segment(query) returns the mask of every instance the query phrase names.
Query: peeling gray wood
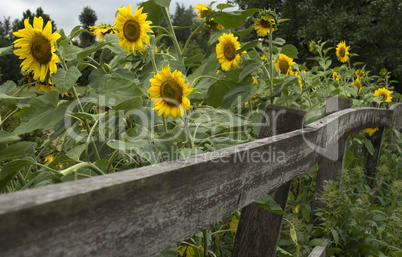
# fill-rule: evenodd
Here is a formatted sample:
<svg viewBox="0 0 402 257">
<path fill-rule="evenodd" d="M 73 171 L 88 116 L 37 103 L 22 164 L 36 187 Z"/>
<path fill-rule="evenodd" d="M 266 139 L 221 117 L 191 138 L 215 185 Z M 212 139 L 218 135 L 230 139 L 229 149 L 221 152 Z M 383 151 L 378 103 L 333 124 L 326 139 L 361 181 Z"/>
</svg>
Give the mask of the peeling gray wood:
<svg viewBox="0 0 402 257">
<path fill-rule="evenodd" d="M 388 127 L 396 117 L 402 116 L 402 105 L 392 106 L 389 110 L 370 108 L 353 108 L 332 114 L 299 130 L 192 157 L 179 161 L 160 164 L 73 182 L 69 182 L 37 188 L 0 196 L 0 256 L 49 256 L 53 257 L 62 256 L 133 256 L 137 257 L 154 256 L 178 242 L 187 238 L 258 199 L 268 191 L 272 191 L 304 172 L 325 154 L 326 145 L 330 144 L 339 136 L 343 137 L 368 127 Z M 274 148 L 286 154 L 285 162 L 271 161 L 250 161 L 258 154 L 266 154 Z"/>
<path fill-rule="evenodd" d="M 324 239 L 324 243 L 320 245 L 317 245 L 309 255 L 308 257 L 327 257 L 328 255 L 328 249 L 330 244 L 330 240 L 328 239 Z"/>
<path fill-rule="evenodd" d="M 242 209 L 232 253 L 232 257 L 262 257 L 275 256 L 283 219 L 283 215 L 279 215 L 259 207 L 252 203 Z M 288 132 L 302 128 L 306 113 L 305 111 L 293 108 L 269 104 L 265 109 L 265 115 L 262 124 L 272 123 L 268 126 L 262 126 L 260 133 L 259 138 L 264 138 Z M 291 181 L 288 181 L 275 190 L 270 193 L 271 198 L 285 210 Z M 269 192 L 268 187 L 266 192 Z"/>
</svg>

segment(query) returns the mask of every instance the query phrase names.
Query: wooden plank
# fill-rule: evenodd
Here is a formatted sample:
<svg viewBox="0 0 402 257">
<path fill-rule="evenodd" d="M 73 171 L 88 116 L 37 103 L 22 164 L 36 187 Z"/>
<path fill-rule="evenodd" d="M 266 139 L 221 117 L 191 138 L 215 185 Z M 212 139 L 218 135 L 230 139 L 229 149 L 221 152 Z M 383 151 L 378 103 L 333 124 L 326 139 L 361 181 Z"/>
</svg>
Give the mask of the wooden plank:
<svg viewBox="0 0 402 257">
<path fill-rule="evenodd" d="M 316 184 L 314 193 L 315 193 L 312 206 L 313 211 L 319 208 L 324 208 L 323 203 L 319 199 L 323 191 L 325 184 L 331 181 L 340 181 L 341 171 L 344 166 L 345 156 L 348 137 L 340 137 L 336 140 L 335 140 L 333 145 L 327 146 L 329 151 L 322 159 L 319 163 L 319 168 L 317 172 Z M 331 97 L 326 100 L 326 108 L 325 115 L 327 116 L 339 111 L 351 108 L 353 103 L 352 99 L 346 98 L 335 97 Z M 312 212 L 311 217 L 312 220 L 315 224 L 317 222 L 316 217 L 314 212 Z"/>
<path fill-rule="evenodd" d="M 324 239 L 324 243 L 320 245 L 317 245 L 309 255 L 308 257 L 327 257 L 328 255 L 328 249 L 330 244 L 330 240 L 328 239 Z"/>
<path fill-rule="evenodd" d="M 267 192 L 275 189 L 304 172 L 319 159 L 327 144 L 331 143 L 333 132 L 345 136 L 368 127 L 379 126 L 388 127 L 394 118 L 402 115 L 402 105 L 392 106 L 389 110 L 370 108 L 355 108 L 335 113 L 307 126 L 303 129 L 200 155 L 177 161 L 145 167 L 73 182 L 69 182 L 8 194 L 0 195 L 0 256 L 67 256 L 134 256 L 139 257 L 154 256 L 178 242 L 187 238 L 256 200 Z M 277 156 L 271 156 L 274 148 L 276 152 L 283 152 L 284 160 Z"/>
<path fill-rule="evenodd" d="M 232 253 L 232 257 L 258 257 L 275 256 L 283 219 L 283 215 L 276 214 L 262 208 L 258 207 L 252 203 L 242 209 L 233 249 Z M 259 138 L 265 138 L 288 132 L 302 128 L 306 113 L 305 111 L 293 108 L 276 105 L 268 104 L 265 109 L 265 115 L 262 124 L 269 124 L 269 126 L 262 126 L 260 133 Z M 288 181 L 272 192 L 270 194 L 271 198 L 285 210 L 291 181 Z"/>
</svg>

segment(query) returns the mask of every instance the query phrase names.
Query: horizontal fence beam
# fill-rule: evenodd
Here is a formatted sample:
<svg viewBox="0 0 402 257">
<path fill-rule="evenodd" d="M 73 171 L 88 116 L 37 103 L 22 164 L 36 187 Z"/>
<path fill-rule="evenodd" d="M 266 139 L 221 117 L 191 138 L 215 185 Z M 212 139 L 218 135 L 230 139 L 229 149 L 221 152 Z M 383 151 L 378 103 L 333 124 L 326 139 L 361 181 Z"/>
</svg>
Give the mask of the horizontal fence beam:
<svg viewBox="0 0 402 257">
<path fill-rule="evenodd" d="M 389 109 L 363 108 L 352 108 L 332 114 L 299 130 L 172 162 L 164 163 L 73 182 L 69 182 L 8 194 L 0 195 L 0 256 L 134 256 L 139 257 L 154 256 L 178 242 L 190 237 L 266 194 L 268 189 L 272 191 L 304 172 L 326 154 L 327 147 L 334 145 L 338 137 L 344 137 L 368 127 L 388 127 L 396 117 L 402 116 L 402 103 Z"/>
<path fill-rule="evenodd" d="M 322 239 L 325 241 L 321 244 L 316 246 L 313 250 L 309 255 L 308 257 L 327 257 L 328 255 L 328 250 L 330 243 L 331 243 L 329 239 Z"/>
</svg>

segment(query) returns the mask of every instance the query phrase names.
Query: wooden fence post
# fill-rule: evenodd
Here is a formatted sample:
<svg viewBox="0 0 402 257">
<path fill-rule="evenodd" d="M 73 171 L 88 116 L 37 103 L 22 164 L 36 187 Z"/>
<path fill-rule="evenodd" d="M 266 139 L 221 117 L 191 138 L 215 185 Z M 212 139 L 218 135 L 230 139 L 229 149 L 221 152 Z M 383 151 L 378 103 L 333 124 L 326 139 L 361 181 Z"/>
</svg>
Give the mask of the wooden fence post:
<svg viewBox="0 0 402 257">
<path fill-rule="evenodd" d="M 276 250 L 281 230 L 283 215 L 279 215 L 259 207 L 253 204 L 250 204 L 242 209 L 233 249 L 232 257 L 263 257 L 276 256 Z M 293 108 L 270 104 L 265 107 L 265 114 L 259 136 L 259 138 L 269 137 L 288 132 L 302 128 L 305 116 L 305 111 Z M 285 211 L 290 186 L 290 181 L 269 194 Z M 269 192 L 269 188 L 267 188 L 267 193 Z"/>
<path fill-rule="evenodd" d="M 325 184 L 328 181 L 338 181 L 341 175 L 341 171 L 344 166 L 345 156 L 347 144 L 347 138 L 339 138 L 333 146 L 338 148 L 328 151 L 328 156 L 323 156 L 319 163 L 319 167 L 317 173 L 315 192 L 312 209 L 313 211 L 317 208 L 321 208 L 324 207 L 322 203 L 319 199 L 322 192 Z M 352 107 L 353 100 L 348 98 L 331 97 L 326 100 L 326 104 L 325 115 L 327 116 L 338 111 L 344 110 Z M 311 217 L 313 222 L 316 223 L 315 220 L 316 217 L 313 212 Z"/>
</svg>

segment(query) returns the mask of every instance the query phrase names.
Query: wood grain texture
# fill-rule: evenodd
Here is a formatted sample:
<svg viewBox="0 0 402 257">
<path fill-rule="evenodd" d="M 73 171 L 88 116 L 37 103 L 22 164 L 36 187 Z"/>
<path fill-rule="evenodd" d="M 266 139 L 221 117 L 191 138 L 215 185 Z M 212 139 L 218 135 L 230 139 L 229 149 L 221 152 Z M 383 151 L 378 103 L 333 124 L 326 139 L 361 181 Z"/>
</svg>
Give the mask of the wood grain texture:
<svg viewBox="0 0 402 257">
<path fill-rule="evenodd" d="M 137 257 L 154 256 L 178 242 L 187 238 L 256 200 L 269 191 L 272 191 L 304 172 L 325 154 L 325 146 L 338 138 L 336 135 L 345 136 L 368 127 L 388 127 L 396 117 L 402 116 L 402 105 L 394 105 L 389 110 L 370 108 L 354 108 L 338 112 L 328 116 L 299 130 L 188 158 L 183 160 L 134 169 L 78 181 L 62 183 L 0 196 L 0 256 L 52 256 L 133 256 Z M 266 154 L 273 148 L 284 153 L 286 157 L 284 162 L 257 159 L 253 161 L 253 156 Z"/>
<path fill-rule="evenodd" d="M 275 256 L 283 219 L 283 215 L 279 215 L 259 207 L 252 203 L 242 209 L 239 223 L 232 252 L 232 257 L 260 257 Z M 302 128 L 306 113 L 305 111 L 293 108 L 269 104 L 265 109 L 266 117 L 265 115 L 262 124 L 266 124 L 270 121 L 271 126 L 265 126 L 261 128 L 259 138 L 265 138 L 288 132 Z M 291 181 L 288 181 L 270 193 L 269 196 L 285 210 Z"/>
<path fill-rule="evenodd" d="M 324 239 L 324 243 L 320 245 L 317 245 L 309 255 L 308 257 L 326 257 L 328 256 L 327 251 L 328 253 L 328 248 L 330 244 L 330 240 L 328 239 Z"/>
</svg>

